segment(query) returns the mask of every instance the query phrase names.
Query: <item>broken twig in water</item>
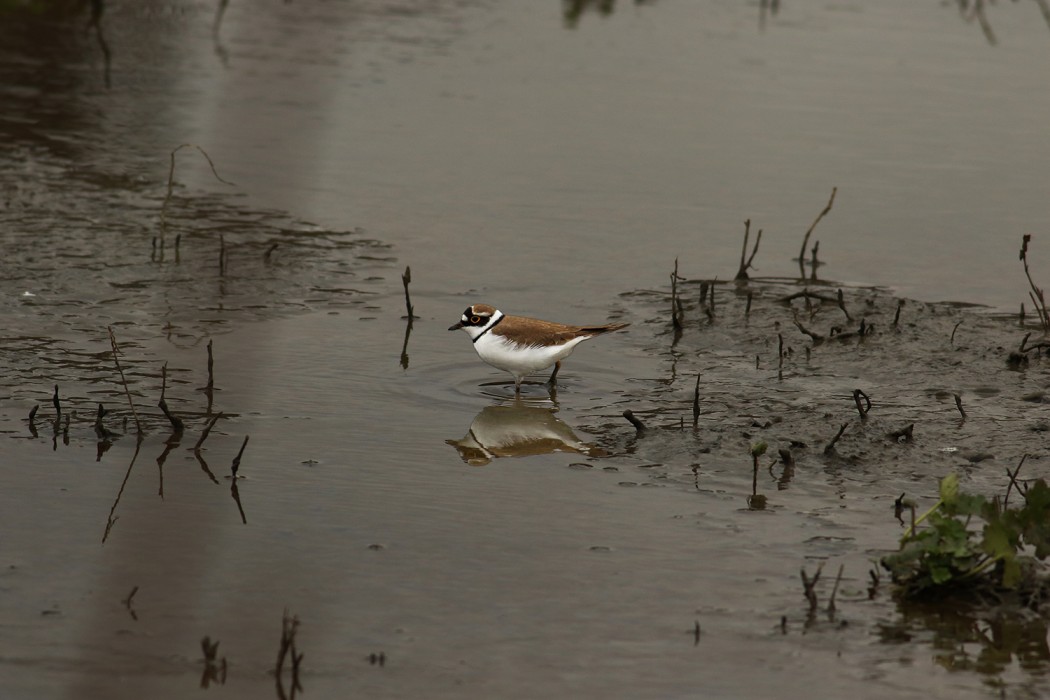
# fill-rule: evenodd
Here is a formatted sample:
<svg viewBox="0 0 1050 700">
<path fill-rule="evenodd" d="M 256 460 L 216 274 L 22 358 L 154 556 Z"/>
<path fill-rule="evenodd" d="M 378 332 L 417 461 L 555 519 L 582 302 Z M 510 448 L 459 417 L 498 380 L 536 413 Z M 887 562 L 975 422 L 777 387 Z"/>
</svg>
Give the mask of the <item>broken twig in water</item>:
<svg viewBox="0 0 1050 700">
<path fill-rule="evenodd" d="M 209 636 L 205 636 L 201 642 L 201 647 L 204 658 L 205 667 L 201 679 L 201 688 L 207 689 L 211 683 L 215 682 L 221 685 L 225 684 L 227 669 L 227 662 L 225 657 L 222 658 L 221 664 L 217 663 L 217 652 L 219 645 L 218 639 L 213 644 Z"/>
<path fill-rule="evenodd" d="M 291 683 L 293 695 L 297 691 L 302 692 L 299 677 L 299 670 L 304 654 L 297 652 L 295 642 L 296 633 L 300 623 L 297 617 L 290 617 L 286 608 L 282 620 L 282 629 L 279 650 L 274 672 L 276 677 L 281 697 L 284 697 L 282 681 L 282 677 L 285 658 L 290 655 L 291 663 Z"/>
<path fill-rule="evenodd" d="M 1009 478 L 1009 482 L 1006 493 L 1003 500 L 1002 511 L 1006 512 L 1009 497 L 1012 489 L 1016 488 L 1018 492 L 1023 494 L 1024 490 L 1017 480 L 1017 476 L 1026 460 L 1029 455 L 1025 452 L 1012 474 L 1008 468 L 1005 472 Z"/>
<path fill-rule="evenodd" d="M 701 376 L 698 374 L 694 391 L 693 406 L 693 424 L 694 428 L 697 427 L 700 413 L 699 392 Z"/>
<path fill-rule="evenodd" d="M 101 542 L 105 543 L 112 529 L 119 517 L 115 515 L 119 503 L 140 451 L 143 441 L 140 434 L 140 438 L 136 442 L 135 450 L 132 457 L 125 475 L 107 518 L 107 522 Z"/>
<path fill-rule="evenodd" d="M 810 330 L 804 326 L 802 324 L 798 319 L 797 314 L 793 320 L 793 321 L 797 328 L 804 334 L 810 337 L 814 342 L 814 344 L 818 344 L 824 341 L 825 337 L 820 334 Z"/>
<path fill-rule="evenodd" d="M 630 409 L 624 411 L 622 415 L 633 425 L 638 433 L 643 433 L 648 429 L 643 422 L 634 415 Z"/>
<path fill-rule="evenodd" d="M 170 152 L 170 164 L 166 195 L 162 204 L 160 225 L 162 238 L 167 230 L 167 212 L 170 200 L 172 198 L 174 183 L 174 176 L 177 152 L 185 148 L 196 148 L 204 157 L 207 161 L 215 178 L 226 185 L 231 185 L 235 184 L 222 178 L 218 173 L 213 161 L 204 149 L 194 144 L 185 143 L 179 145 Z"/>
<path fill-rule="evenodd" d="M 122 382 L 129 405 L 136 424 L 137 433 L 140 438 L 142 437 L 142 427 L 133 402 L 131 396 L 125 376 L 119 362 L 119 351 L 112 327 L 108 327 L 108 330 L 112 348 L 114 361 Z"/>
<path fill-rule="evenodd" d="M 829 613 L 833 613 L 836 609 L 835 602 L 837 594 L 844 570 L 844 564 L 840 564 L 839 570 L 834 583 L 831 595 L 829 599 L 828 607 L 827 609 Z"/>
<path fill-rule="evenodd" d="M 62 413 L 61 402 L 60 404 L 58 384 L 54 385 L 54 391 L 52 399 L 52 403 L 56 410 L 56 419 L 61 418 Z"/>
<path fill-rule="evenodd" d="M 1027 257 L 1028 250 L 1028 246 L 1031 240 L 1031 234 L 1024 234 L 1019 257 L 1023 264 L 1025 274 L 1031 287 L 1030 296 L 1040 319 L 1041 326 L 1045 334 L 1050 330 L 1050 316 L 1047 311 L 1043 290 L 1036 285 L 1030 273 Z"/>
<path fill-rule="evenodd" d="M 800 569 L 800 574 L 804 589 L 804 595 L 809 604 L 809 612 L 814 613 L 818 607 L 818 602 L 815 587 L 820 578 L 824 563 L 821 562 L 812 578 L 809 578 L 804 568 Z"/>
<path fill-rule="evenodd" d="M 804 280 L 806 278 L 804 266 L 805 262 L 805 254 L 807 245 L 810 237 L 813 231 L 825 215 L 826 216 L 832 208 L 837 191 L 837 187 L 833 187 L 829 201 L 825 208 L 819 214 L 805 234 L 800 251 L 799 257 L 800 273 L 800 278 Z"/>
<path fill-rule="evenodd" d="M 213 342 L 210 338 L 206 346 L 207 350 L 207 363 L 208 381 L 206 387 L 209 391 L 214 388 L 214 375 Z"/>
<path fill-rule="evenodd" d="M 847 321 L 851 322 L 853 320 L 848 311 L 845 304 L 843 292 L 841 288 L 837 292 L 837 302 L 838 306 L 843 313 L 846 317 Z"/>
<path fill-rule="evenodd" d="M 865 420 L 872 407 L 871 399 L 861 389 L 855 389 L 853 392 L 853 398 L 861 418 Z M 862 404 L 862 398 L 865 403 Z"/>
<path fill-rule="evenodd" d="M 165 400 L 166 384 L 166 374 L 167 362 L 162 366 L 162 388 L 161 397 L 158 405 L 164 414 L 168 419 L 172 426 L 173 432 L 176 436 L 181 435 L 184 431 L 184 425 L 182 421 L 170 411 Z"/>
<path fill-rule="evenodd" d="M 740 267 L 735 277 L 735 281 L 745 281 L 749 279 L 747 270 L 752 268 L 752 264 L 758 250 L 762 234 L 762 228 L 757 233 L 755 243 L 751 253 L 747 258 L 747 250 L 749 238 L 750 225 L 751 221 L 748 218 L 745 222 L 745 232 L 741 255 Z"/>
<path fill-rule="evenodd" d="M 836 443 L 837 443 L 850 423 L 847 421 L 841 425 L 837 433 L 828 444 L 824 447 L 824 454 L 827 455 L 834 452 Z"/>
<path fill-rule="evenodd" d="M 138 620 L 137 615 L 132 606 L 132 600 L 139 589 L 139 585 L 135 585 L 125 599 L 121 601 L 128 611 L 133 620 Z"/>
<path fill-rule="evenodd" d="M 231 469 L 233 479 L 237 479 L 237 473 L 239 469 L 241 459 L 247 444 L 250 436 L 246 435 L 238 452 L 232 462 Z"/>
<path fill-rule="evenodd" d="M 962 401 L 960 396 L 957 393 L 953 395 L 957 409 L 963 419 L 967 418 L 967 415 L 962 405 Z"/>
<path fill-rule="evenodd" d="M 414 314 L 414 308 L 410 300 L 409 285 L 411 282 L 411 273 L 410 266 L 406 266 L 405 272 L 402 275 L 402 279 L 404 290 L 407 314 L 407 318 L 409 323 L 409 327 L 411 327 L 413 319 L 417 317 Z"/>
<path fill-rule="evenodd" d="M 112 433 L 103 424 L 103 419 L 107 412 L 104 408 L 102 403 L 99 402 L 94 427 L 96 434 L 101 440 L 112 436 Z"/>
<path fill-rule="evenodd" d="M 194 452 L 199 452 L 204 442 L 210 434 L 210 432 L 218 420 L 223 417 L 223 413 L 221 412 L 212 417 L 208 424 L 206 426 L 194 447 Z"/>
<path fill-rule="evenodd" d="M 676 337 L 680 334 L 683 326 L 683 311 L 681 303 L 677 293 L 677 283 L 680 278 L 678 272 L 678 258 L 676 257 L 674 263 L 674 268 L 671 274 L 671 292 L 672 314 L 672 323 L 673 327 L 676 332 Z"/>
</svg>

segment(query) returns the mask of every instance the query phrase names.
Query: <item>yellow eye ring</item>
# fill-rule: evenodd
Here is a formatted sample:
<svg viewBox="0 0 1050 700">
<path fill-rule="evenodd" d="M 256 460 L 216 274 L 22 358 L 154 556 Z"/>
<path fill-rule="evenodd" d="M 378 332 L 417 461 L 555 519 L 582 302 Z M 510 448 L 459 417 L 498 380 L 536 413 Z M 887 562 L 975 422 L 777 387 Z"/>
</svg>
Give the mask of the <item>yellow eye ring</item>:
<svg viewBox="0 0 1050 700">
<path fill-rule="evenodd" d="M 470 318 L 470 321 L 472 324 L 476 324 L 480 322 L 480 320 L 481 320 L 479 316 L 475 315 Z"/>
</svg>

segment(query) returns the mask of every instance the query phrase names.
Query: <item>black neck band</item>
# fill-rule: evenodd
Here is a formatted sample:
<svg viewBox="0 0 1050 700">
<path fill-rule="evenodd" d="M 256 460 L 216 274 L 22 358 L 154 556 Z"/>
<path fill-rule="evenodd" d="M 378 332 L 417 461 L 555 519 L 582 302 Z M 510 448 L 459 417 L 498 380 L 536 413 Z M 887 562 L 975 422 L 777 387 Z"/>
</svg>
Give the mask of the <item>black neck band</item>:
<svg viewBox="0 0 1050 700">
<path fill-rule="evenodd" d="M 502 315 L 492 323 L 486 328 L 482 332 L 472 339 L 472 343 L 475 343 L 488 332 L 502 321 L 505 317 L 505 315 Z"/>
</svg>

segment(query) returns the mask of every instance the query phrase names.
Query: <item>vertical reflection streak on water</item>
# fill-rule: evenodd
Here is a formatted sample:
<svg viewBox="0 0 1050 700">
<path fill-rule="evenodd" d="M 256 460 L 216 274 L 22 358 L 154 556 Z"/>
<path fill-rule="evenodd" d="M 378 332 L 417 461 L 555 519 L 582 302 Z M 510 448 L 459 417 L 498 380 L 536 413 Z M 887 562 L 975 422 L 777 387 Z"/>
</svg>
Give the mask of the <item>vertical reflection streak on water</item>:
<svg viewBox="0 0 1050 700">
<path fill-rule="evenodd" d="M 141 433 L 136 441 L 135 449 L 130 462 L 110 510 L 102 539 L 103 544 L 107 540 L 113 527 L 119 518 L 116 514 L 116 511 L 138 456 L 143 440 Z"/>
</svg>

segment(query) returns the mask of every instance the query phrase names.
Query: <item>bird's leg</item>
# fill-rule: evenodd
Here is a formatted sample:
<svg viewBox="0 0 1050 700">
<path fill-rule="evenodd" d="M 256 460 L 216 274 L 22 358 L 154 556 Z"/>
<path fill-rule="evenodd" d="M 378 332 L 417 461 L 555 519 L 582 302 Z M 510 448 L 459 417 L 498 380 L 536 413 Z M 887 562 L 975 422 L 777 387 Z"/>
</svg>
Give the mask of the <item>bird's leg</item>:
<svg viewBox="0 0 1050 700">
<path fill-rule="evenodd" d="M 552 387 L 556 386 L 556 379 L 561 366 L 561 360 L 555 362 L 554 370 L 551 375 L 547 382 L 547 387 Z"/>
<path fill-rule="evenodd" d="M 525 377 L 515 377 L 515 392 L 516 396 L 521 394 L 521 384 L 524 378 Z"/>
</svg>

